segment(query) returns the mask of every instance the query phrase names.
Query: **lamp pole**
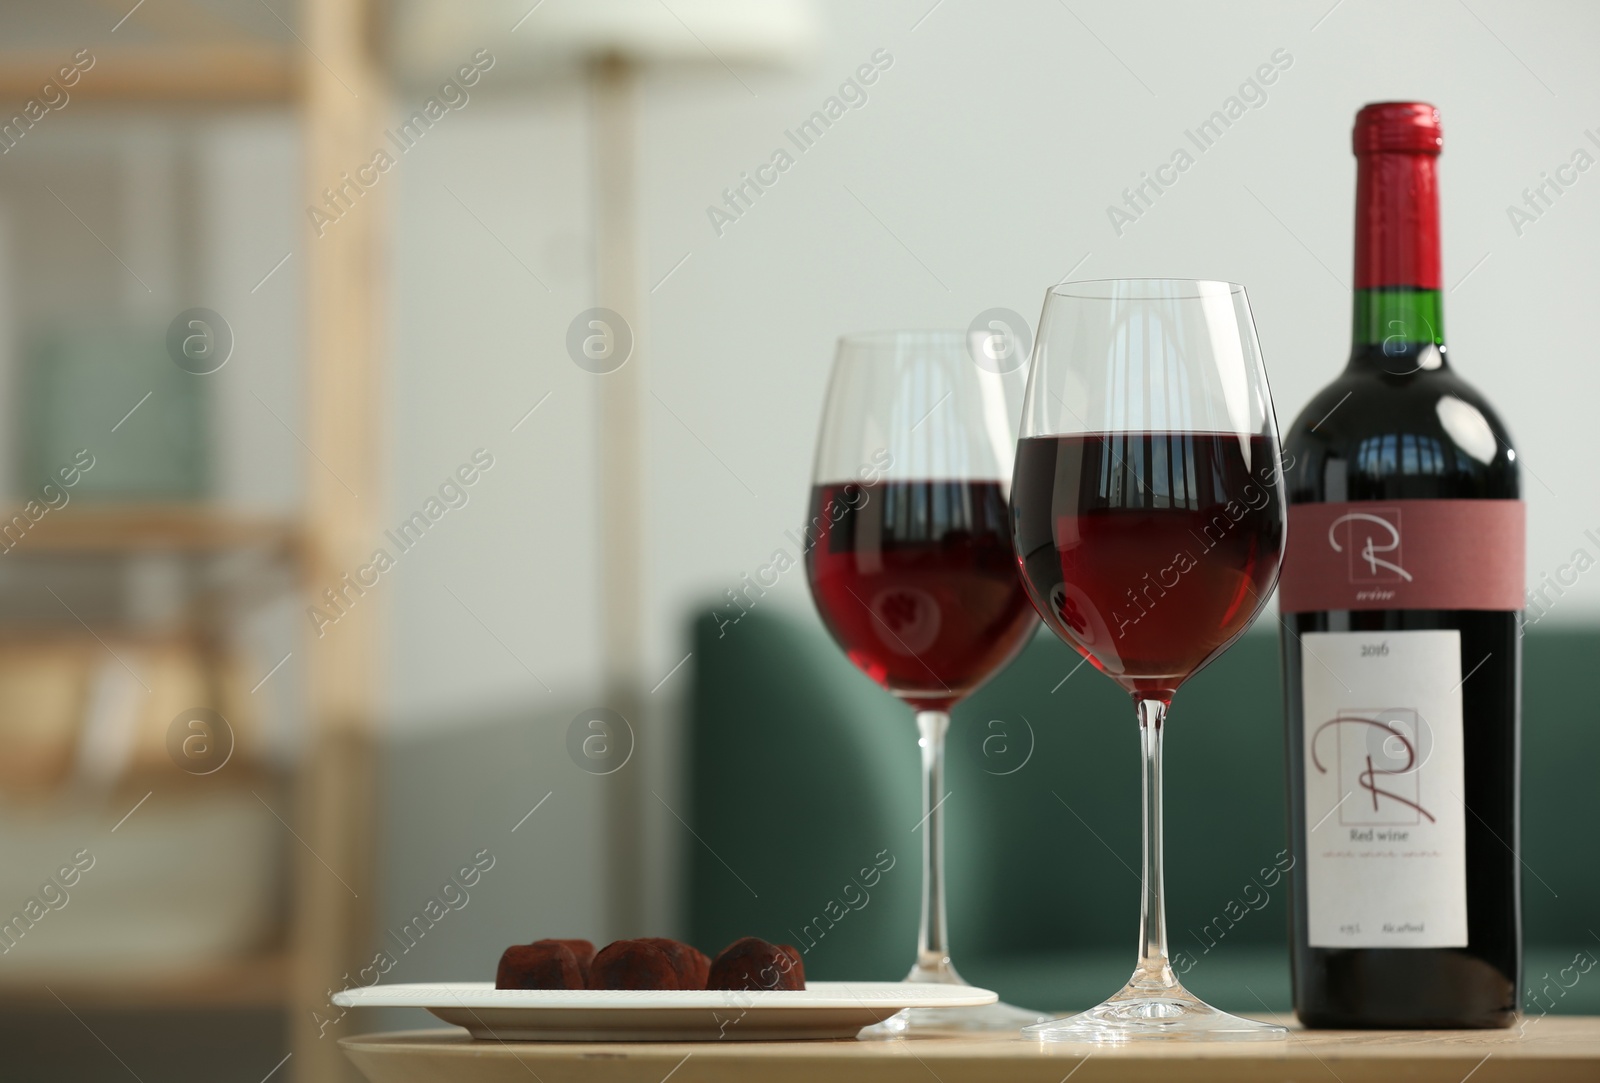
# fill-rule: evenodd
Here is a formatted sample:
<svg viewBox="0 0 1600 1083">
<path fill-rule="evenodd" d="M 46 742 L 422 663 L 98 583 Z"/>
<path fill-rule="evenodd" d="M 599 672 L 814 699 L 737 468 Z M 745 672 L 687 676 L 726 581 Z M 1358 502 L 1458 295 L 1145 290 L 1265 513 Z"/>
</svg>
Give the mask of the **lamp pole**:
<svg viewBox="0 0 1600 1083">
<path fill-rule="evenodd" d="M 621 367 L 598 376 L 598 449 L 602 665 L 607 706 L 621 714 L 633 726 L 635 754 L 622 769 L 601 779 L 607 787 L 606 812 L 608 925 L 613 936 L 638 936 L 643 922 L 643 805 L 645 751 L 655 731 L 642 694 L 643 634 L 642 579 L 644 520 L 640 424 L 642 308 L 639 286 L 634 121 L 635 65 L 615 52 L 592 59 L 588 67 L 592 114 L 592 161 L 596 304 L 620 314 L 632 328 L 633 353 Z"/>
</svg>

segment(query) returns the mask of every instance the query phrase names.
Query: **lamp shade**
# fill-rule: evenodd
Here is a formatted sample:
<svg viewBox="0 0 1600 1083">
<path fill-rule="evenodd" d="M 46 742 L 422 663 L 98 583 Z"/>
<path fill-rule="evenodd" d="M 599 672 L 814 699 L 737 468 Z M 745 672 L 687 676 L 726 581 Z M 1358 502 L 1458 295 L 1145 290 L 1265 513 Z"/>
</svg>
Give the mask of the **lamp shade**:
<svg viewBox="0 0 1600 1083">
<path fill-rule="evenodd" d="M 688 65 L 798 66 L 810 55 L 818 39 L 818 19 L 811 0 L 525 0 L 487 0 L 466 4 L 444 0 L 406 0 L 397 9 L 392 42 L 395 72 L 403 80 L 427 81 L 458 68 L 477 50 L 486 47 L 505 68 L 498 82 L 555 79 L 598 57 L 614 56 L 636 62 Z"/>
</svg>

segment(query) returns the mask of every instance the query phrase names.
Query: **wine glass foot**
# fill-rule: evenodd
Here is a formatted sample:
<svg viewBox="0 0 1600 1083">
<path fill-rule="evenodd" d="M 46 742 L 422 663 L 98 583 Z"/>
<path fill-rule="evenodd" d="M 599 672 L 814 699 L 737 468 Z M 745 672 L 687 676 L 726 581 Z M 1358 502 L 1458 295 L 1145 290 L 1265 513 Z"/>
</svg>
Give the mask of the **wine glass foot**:
<svg viewBox="0 0 1600 1083">
<path fill-rule="evenodd" d="M 859 1032 L 858 1037 L 864 1040 L 880 1040 L 982 1033 L 1015 1032 L 1024 1027 L 1043 1022 L 1052 1018 L 1047 1014 L 999 1002 L 989 1005 L 955 1008 L 909 1008 Z M 904 981 L 969 986 L 946 957 L 926 958 L 916 963 Z"/>
<path fill-rule="evenodd" d="M 1020 1029 L 1049 1019 L 1050 1015 L 1000 1002 L 984 1006 L 955 1008 L 916 1008 L 904 1010 L 879 1023 L 862 1030 L 857 1037 L 863 1040 L 882 1040 L 981 1033 L 1014 1033 Z"/>
<path fill-rule="evenodd" d="M 1286 1039 L 1288 1032 L 1284 1026 L 1234 1016 L 1206 1004 L 1175 982 L 1155 988 L 1136 979 L 1104 1003 L 1079 1014 L 1023 1028 L 1021 1036 L 1042 1041 L 1110 1043 L 1170 1039 L 1193 1041 L 1249 1041 Z"/>
</svg>

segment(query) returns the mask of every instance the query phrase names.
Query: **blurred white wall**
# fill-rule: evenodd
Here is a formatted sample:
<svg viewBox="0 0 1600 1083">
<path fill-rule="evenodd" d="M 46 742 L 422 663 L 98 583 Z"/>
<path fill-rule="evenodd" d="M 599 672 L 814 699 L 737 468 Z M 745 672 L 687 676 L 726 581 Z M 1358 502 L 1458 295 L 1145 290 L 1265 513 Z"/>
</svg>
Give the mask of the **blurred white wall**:
<svg viewBox="0 0 1600 1083">
<path fill-rule="evenodd" d="M 822 52 L 803 75 L 724 70 L 712 61 L 690 74 L 649 74 L 641 89 L 639 172 L 643 242 L 645 401 L 648 656 L 651 674 L 665 675 L 682 657 L 689 613 L 768 558 L 804 511 L 816 421 L 836 334 L 886 326 L 963 326 L 982 309 L 1005 305 L 1035 321 L 1044 289 L 1061 277 L 1180 276 L 1236 279 L 1250 288 L 1282 423 L 1341 368 L 1347 353 L 1354 166 L 1347 133 L 1364 101 L 1418 97 L 1439 105 L 1447 134 L 1442 176 L 1451 361 L 1499 405 L 1522 449 L 1531 514 L 1530 581 L 1564 563 L 1600 520 L 1600 502 L 1582 446 L 1600 383 L 1590 352 L 1589 303 L 1599 287 L 1600 169 L 1585 175 L 1519 238 L 1505 209 L 1588 140 L 1600 78 L 1592 62 L 1600 10 L 1578 3 L 1216 3 L 1204 5 L 903 0 L 870 5 L 829 0 Z M 476 446 L 492 449 L 497 465 L 394 583 L 393 704 L 399 727 L 442 725 L 476 703 L 591 695 L 598 679 L 594 502 L 593 380 L 566 356 L 566 325 L 590 302 L 586 246 L 586 102 L 579 88 L 511 98 L 491 95 L 492 70 L 471 104 L 439 126 L 389 174 L 395 211 L 393 513 L 409 512 Z M 1105 210 L 1158 164 L 1281 48 L 1292 60 L 1266 94 L 1120 237 Z M 785 137 L 880 48 L 894 60 L 849 112 L 802 154 Z M 706 208 L 783 146 L 797 159 L 739 220 L 716 233 Z M 1600 617 L 1600 577 L 1571 588 L 1548 622 Z M 761 604 L 810 607 L 802 575 L 790 574 Z M 551 398 L 514 434 L 510 426 L 547 392 Z M 518 32 L 538 32 L 538 11 Z"/>
</svg>

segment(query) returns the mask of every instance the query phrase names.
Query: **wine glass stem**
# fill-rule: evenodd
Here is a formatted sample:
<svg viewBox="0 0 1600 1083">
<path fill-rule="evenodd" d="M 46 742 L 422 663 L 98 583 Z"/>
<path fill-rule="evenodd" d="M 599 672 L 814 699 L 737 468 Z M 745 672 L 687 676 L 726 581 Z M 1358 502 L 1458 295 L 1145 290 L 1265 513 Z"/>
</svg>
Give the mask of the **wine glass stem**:
<svg viewBox="0 0 1600 1083">
<path fill-rule="evenodd" d="M 1142 792 L 1142 824 L 1143 828 L 1141 917 L 1140 926 L 1140 960 L 1134 983 L 1145 987 L 1176 988 L 1179 984 L 1169 965 L 1165 921 L 1163 883 L 1163 828 L 1161 755 L 1163 726 L 1168 704 L 1159 699 L 1145 698 L 1137 702 L 1143 761 Z"/>
<path fill-rule="evenodd" d="M 909 979 L 927 981 L 958 981 L 950 964 L 945 901 L 944 863 L 944 782 L 945 740 L 950 720 L 948 713 L 941 711 L 919 711 L 916 716 L 922 765 L 922 902 L 917 961 Z"/>
</svg>

